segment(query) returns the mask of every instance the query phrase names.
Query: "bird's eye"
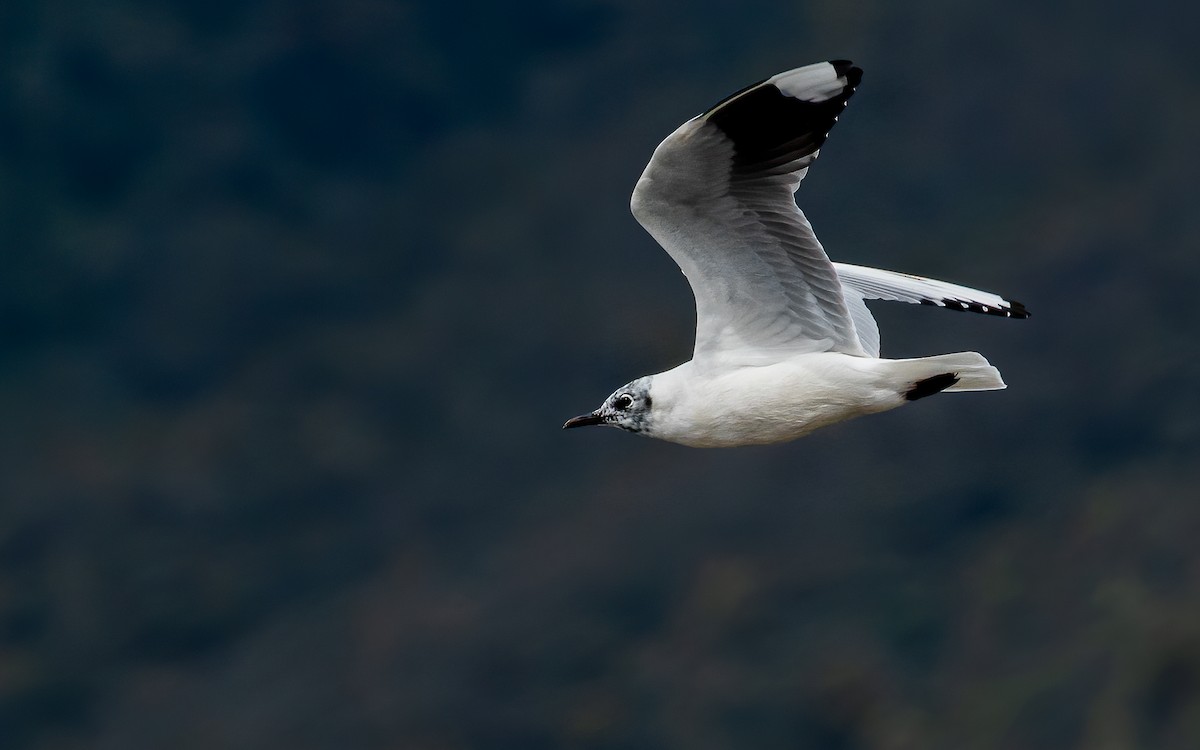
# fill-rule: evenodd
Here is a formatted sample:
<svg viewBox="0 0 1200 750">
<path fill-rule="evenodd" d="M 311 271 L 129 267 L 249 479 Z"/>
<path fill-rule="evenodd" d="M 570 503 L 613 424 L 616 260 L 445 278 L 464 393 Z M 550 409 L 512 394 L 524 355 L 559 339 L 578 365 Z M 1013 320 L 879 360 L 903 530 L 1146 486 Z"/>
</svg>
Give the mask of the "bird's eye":
<svg viewBox="0 0 1200 750">
<path fill-rule="evenodd" d="M 614 408 L 620 410 L 624 410 L 629 408 L 633 404 L 633 400 L 631 396 L 627 394 L 620 394 L 614 401 Z"/>
</svg>

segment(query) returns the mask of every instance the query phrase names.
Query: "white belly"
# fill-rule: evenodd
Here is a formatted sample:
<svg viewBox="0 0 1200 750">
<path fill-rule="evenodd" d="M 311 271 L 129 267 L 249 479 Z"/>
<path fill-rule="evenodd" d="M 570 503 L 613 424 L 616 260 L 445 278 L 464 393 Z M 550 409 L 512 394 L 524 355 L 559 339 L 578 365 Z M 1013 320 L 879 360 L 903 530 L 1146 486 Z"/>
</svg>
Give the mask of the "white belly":
<svg viewBox="0 0 1200 750">
<path fill-rule="evenodd" d="M 878 360 L 835 353 L 804 354 L 773 366 L 741 368 L 707 376 L 686 364 L 655 378 L 672 375 L 661 384 L 675 392 L 668 396 L 672 406 L 654 426 L 654 437 L 695 447 L 721 447 L 782 442 L 795 439 L 817 429 L 858 416 L 888 410 L 904 403 L 894 388 L 883 384 L 874 365 Z"/>
</svg>

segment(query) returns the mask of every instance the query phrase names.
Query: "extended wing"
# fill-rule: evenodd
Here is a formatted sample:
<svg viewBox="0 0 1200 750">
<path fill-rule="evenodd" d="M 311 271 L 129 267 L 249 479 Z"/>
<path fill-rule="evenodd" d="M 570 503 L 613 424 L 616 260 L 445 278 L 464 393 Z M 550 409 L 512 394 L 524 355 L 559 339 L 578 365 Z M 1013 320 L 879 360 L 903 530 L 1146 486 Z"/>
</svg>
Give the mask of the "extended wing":
<svg viewBox="0 0 1200 750">
<path fill-rule="evenodd" d="M 833 61 L 787 71 L 742 90 L 678 128 L 659 145 L 634 190 L 630 207 L 638 220 L 675 260 L 689 280 L 697 305 L 697 328 L 694 357 L 695 362 L 748 364 L 773 362 L 800 352 L 830 350 L 865 356 L 837 274 L 793 195 L 860 80 L 862 71 L 847 61 Z"/>
<path fill-rule="evenodd" d="M 862 348 L 871 356 L 880 356 L 880 339 L 877 325 L 863 300 L 874 299 L 897 301 L 944 307 L 955 311 L 969 311 L 1005 317 L 1028 318 L 1030 312 L 1019 302 L 1006 299 L 993 293 L 929 278 L 850 264 L 834 262 L 833 265 L 842 282 L 844 297 L 856 326 Z"/>
</svg>

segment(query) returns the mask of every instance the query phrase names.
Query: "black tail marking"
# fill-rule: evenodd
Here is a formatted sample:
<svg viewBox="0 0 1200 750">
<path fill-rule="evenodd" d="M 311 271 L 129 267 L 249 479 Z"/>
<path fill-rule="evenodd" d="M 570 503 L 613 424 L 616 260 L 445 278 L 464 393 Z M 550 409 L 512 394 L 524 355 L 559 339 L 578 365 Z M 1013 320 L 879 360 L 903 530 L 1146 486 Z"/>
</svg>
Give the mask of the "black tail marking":
<svg viewBox="0 0 1200 750">
<path fill-rule="evenodd" d="M 906 400 L 913 401 L 938 393 L 956 384 L 959 380 L 957 373 L 942 373 L 915 382 L 904 395 Z"/>
</svg>

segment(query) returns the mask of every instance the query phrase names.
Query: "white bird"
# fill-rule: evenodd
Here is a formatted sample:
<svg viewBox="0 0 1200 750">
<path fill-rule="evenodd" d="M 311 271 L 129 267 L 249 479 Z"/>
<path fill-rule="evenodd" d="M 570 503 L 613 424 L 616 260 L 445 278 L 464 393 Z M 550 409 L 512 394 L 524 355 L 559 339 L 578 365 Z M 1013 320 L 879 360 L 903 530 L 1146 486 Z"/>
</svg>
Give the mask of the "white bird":
<svg viewBox="0 0 1200 750">
<path fill-rule="evenodd" d="M 864 299 L 895 300 L 1016 318 L 1029 317 L 1024 305 L 987 292 L 922 277 L 830 261 L 793 196 L 863 75 L 849 61 L 830 61 L 786 71 L 739 91 L 678 128 L 658 146 L 631 195 L 632 214 L 672 257 L 690 282 L 697 308 L 697 329 L 692 359 L 668 371 L 636 379 L 610 395 L 596 411 L 568 420 L 563 428 L 603 425 L 699 448 L 783 442 L 860 415 L 885 411 L 939 392 L 998 390 L 1006 387 L 998 371 L 979 353 L 965 352 L 912 359 L 880 359 L 878 329 Z"/>
</svg>

